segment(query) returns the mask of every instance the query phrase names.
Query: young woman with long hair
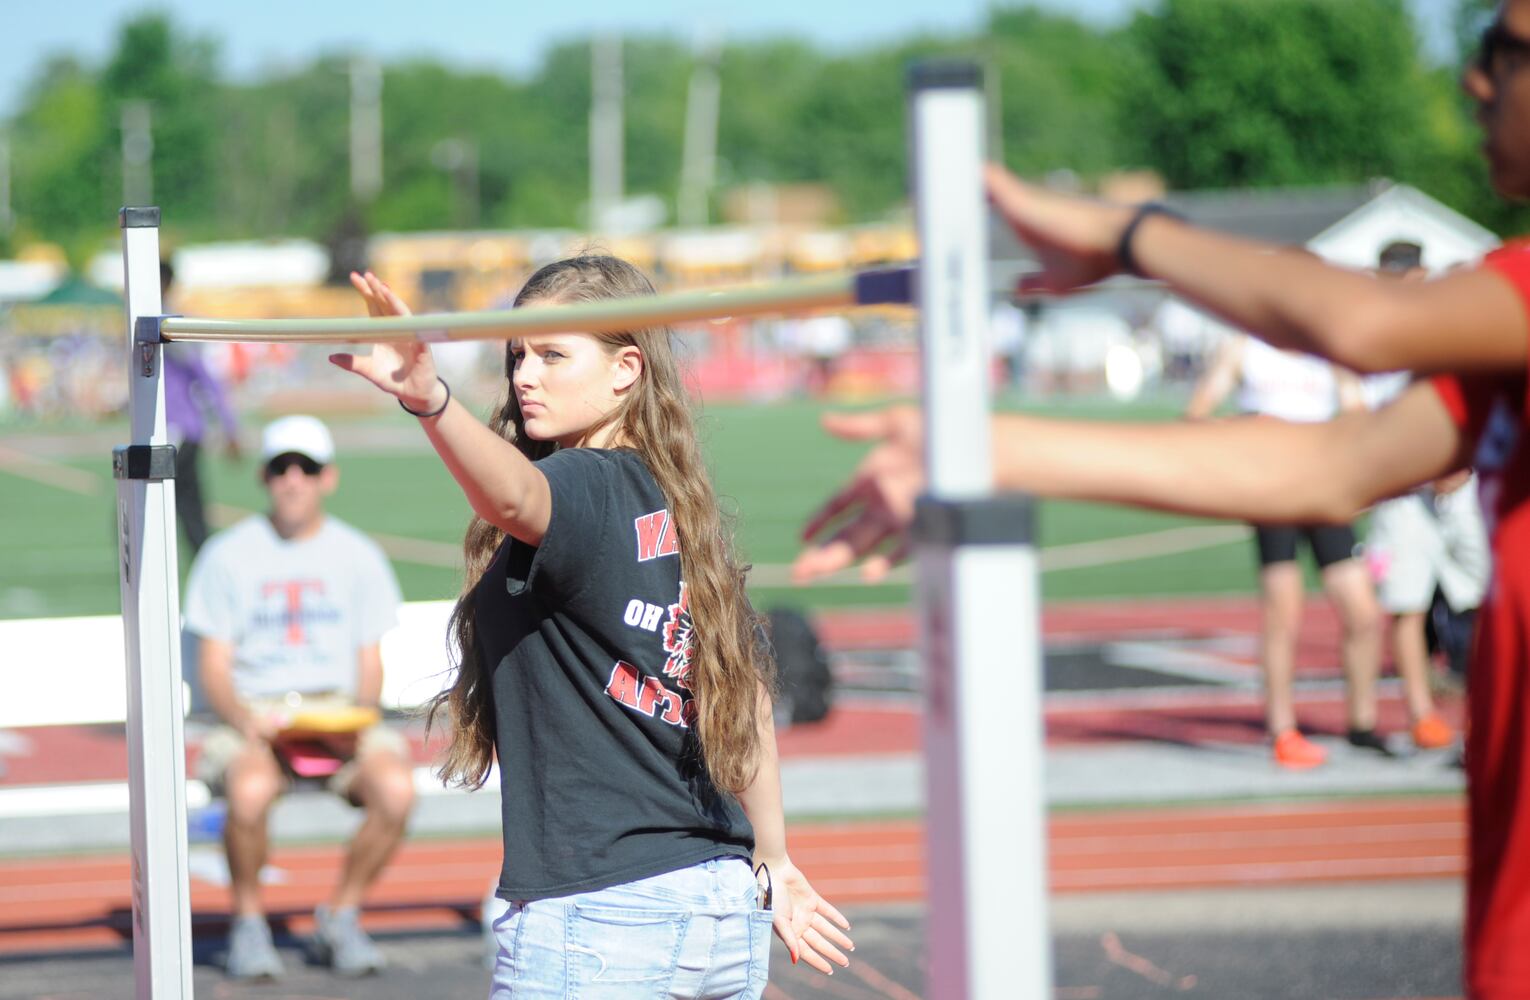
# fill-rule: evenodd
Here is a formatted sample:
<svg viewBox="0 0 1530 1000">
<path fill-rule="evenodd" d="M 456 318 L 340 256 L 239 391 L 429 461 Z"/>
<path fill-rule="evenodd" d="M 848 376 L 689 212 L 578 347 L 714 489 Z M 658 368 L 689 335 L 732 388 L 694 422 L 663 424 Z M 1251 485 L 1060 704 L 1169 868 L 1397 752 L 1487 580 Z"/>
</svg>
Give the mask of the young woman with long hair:
<svg viewBox="0 0 1530 1000">
<path fill-rule="evenodd" d="M 491 997 L 758 997 L 765 987 L 771 927 L 797 958 L 828 975 L 852 947 L 844 917 L 815 891 L 787 854 L 770 698 L 773 668 L 701 456 L 668 329 L 643 329 L 611 334 L 559 333 L 511 340 L 505 352 L 506 395 L 487 427 L 453 399 L 425 344 L 376 345 L 369 356 L 338 354 L 330 360 L 389 392 L 416 418 L 476 512 L 466 536 L 466 583 L 452 616 L 451 636 L 459 662 L 455 683 L 430 706 L 430 718 L 446 717 L 450 737 L 441 776 L 469 788 L 481 786 L 499 761 L 505 853 L 497 895 L 512 904 L 493 926 L 499 945 Z M 652 294 L 652 286 L 631 264 L 609 256 L 583 255 L 548 264 L 527 280 L 514 305 L 551 305 Z M 372 315 L 407 315 L 407 306 L 371 273 L 351 277 Z M 773 899 L 760 898 L 754 868 L 767 878 Z"/>
</svg>

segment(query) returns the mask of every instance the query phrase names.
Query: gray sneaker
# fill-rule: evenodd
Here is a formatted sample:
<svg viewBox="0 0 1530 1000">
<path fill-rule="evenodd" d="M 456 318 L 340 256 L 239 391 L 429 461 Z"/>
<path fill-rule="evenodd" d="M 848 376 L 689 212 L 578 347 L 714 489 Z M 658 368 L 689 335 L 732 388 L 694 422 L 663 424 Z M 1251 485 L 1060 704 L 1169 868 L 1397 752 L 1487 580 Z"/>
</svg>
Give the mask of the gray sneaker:
<svg viewBox="0 0 1530 1000">
<path fill-rule="evenodd" d="M 235 918 L 231 925 L 226 970 L 230 977 L 241 980 L 264 979 L 276 979 L 284 973 L 282 961 L 274 946 L 269 926 L 262 915 L 249 915 Z"/>
<path fill-rule="evenodd" d="M 354 907 L 345 907 L 332 911 L 322 904 L 315 911 L 315 927 L 314 944 L 318 959 L 331 965 L 337 974 L 351 976 L 360 976 L 379 971 L 387 965 L 384 957 L 360 925 L 358 910 Z"/>
</svg>

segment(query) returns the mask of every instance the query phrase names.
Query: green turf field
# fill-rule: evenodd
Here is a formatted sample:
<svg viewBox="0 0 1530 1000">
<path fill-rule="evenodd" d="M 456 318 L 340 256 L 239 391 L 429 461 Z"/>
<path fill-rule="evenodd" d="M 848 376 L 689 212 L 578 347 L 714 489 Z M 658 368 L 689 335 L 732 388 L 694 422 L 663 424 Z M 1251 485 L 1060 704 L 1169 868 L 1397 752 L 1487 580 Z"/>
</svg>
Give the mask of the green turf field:
<svg viewBox="0 0 1530 1000">
<path fill-rule="evenodd" d="M 61 434 L 42 451 L 61 465 L 81 472 L 54 486 L 0 470 L 0 618 L 116 613 L 119 601 L 114 555 L 113 486 L 109 473 L 110 443 L 121 437 L 98 429 Z M 757 565 L 787 564 L 798 549 L 797 536 L 805 516 L 839 483 L 863 449 L 827 438 L 816 426 L 822 403 L 790 402 L 766 405 L 717 405 L 706 409 L 700 431 L 721 493 L 738 513 L 738 533 L 745 555 Z M 413 425 L 390 413 L 358 425 L 337 422 L 343 482 L 329 509 L 364 530 L 436 543 L 442 553 L 458 543 L 469 512 L 464 501 Z M 1243 593 L 1252 589 L 1252 557 L 1247 544 L 1231 543 L 1181 553 L 1050 572 L 1043 579 L 1044 595 L 1053 599 Z M 1083 503 L 1047 502 L 1040 506 L 1039 527 L 1043 547 L 1137 535 L 1200 521 Z M 760 587 L 754 596 L 761 606 L 782 603 L 817 606 L 906 602 L 908 586 L 843 584 L 808 588 Z M 210 499 L 253 510 L 263 506 L 252 455 L 235 465 L 209 453 L 203 464 Z M 456 569 L 397 558 L 395 564 L 407 599 L 452 597 L 460 581 Z M 1087 418 L 1154 419 L 1173 415 L 1171 401 L 1125 408 L 1109 404 L 1068 404 L 1047 409 Z M 0 444 L 39 454 L 38 435 L 53 428 L 14 428 L 0 435 Z M 393 443 L 346 449 L 346 432 L 379 430 Z M 88 434 L 100 447 L 82 448 L 78 440 Z"/>
</svg>

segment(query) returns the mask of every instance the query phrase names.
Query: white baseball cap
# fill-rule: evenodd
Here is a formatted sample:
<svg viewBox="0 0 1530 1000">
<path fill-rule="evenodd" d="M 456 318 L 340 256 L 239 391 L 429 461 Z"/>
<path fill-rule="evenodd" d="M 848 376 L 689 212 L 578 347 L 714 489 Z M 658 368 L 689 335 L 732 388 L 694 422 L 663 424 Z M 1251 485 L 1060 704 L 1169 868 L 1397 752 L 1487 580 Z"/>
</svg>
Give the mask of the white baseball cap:
<svg viewBox="0 0 1530 1000">
<path fill-rule="evenodd" d="M 322 465 L 330 463 L 334 457 L 334 447 L 332 437 L 324 424 L 315 417 L 306 415 L 293 415 L 278 419 L 265 428 L 262 438 L 261 459 L 267 461 L 281 454 L 297 453 L 305 456 Z"/>
</svg>

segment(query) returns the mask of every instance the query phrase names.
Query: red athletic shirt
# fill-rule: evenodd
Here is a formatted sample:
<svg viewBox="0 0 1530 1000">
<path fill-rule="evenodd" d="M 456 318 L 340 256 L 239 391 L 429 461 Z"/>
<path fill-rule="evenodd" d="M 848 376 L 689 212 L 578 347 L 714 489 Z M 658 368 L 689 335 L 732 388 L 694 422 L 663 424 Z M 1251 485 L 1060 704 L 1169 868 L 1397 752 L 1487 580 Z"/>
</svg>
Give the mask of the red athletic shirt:
<svg viewBox="0 0 1530 1000">
<path fill-rule="evenodd" d="M 1479 614 L 1468 685 L 1469 719 L 1467 759 L 1470 820 L 1470 849 L 1466 929 L 1466 985 L 1472 1000 L 1523 1000 L 1530 997 L 1530 410 L 1527 406 L 1527 372 L 1509 375 L 1436 377 L 1432 382 L 1451 417 L 1475 445 L 1473 464 L 1479 474 L 1481 499 L 1492 540 L 1494 575 Z M 1530 240 L 1509 245 L 1489 255 L 1483 265 L 1509 279 L 1530 312 Z"/>
</svg>

